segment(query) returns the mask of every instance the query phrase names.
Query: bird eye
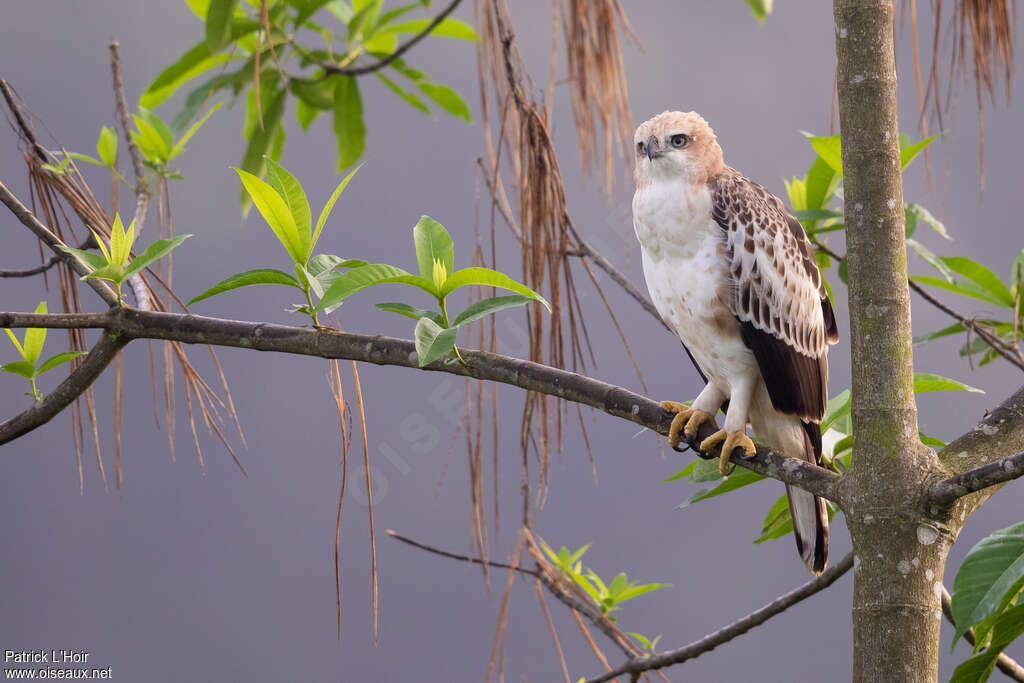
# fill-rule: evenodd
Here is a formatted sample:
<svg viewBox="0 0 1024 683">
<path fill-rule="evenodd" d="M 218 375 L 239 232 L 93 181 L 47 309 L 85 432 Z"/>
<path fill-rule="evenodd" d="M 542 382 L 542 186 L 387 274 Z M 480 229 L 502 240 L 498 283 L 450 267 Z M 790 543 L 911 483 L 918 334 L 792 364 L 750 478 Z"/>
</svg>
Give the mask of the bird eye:
<svg viewBox="0 0 1024 683">
<path fill-rule="evenodd" d="M 645 144 L 642 142 L 638 142 L 637 145 L 637 150 L 639 154 L 644 154 L 645 152 Z"/>
<path fill-rule="evenodd" d="M 684 134 L 676 134 L 670 137 L 670 141 L 672 146 L 677 149 L 685 147 L 689 140 L 688 136 Z"/>
</svg>

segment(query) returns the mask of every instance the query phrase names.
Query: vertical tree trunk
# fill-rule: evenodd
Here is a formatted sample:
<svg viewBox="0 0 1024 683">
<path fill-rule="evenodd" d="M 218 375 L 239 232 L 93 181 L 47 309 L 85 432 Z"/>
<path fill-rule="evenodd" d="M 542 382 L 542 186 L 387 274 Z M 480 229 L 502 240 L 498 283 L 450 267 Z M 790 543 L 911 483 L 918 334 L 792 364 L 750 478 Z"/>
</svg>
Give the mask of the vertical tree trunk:
<svg viewBox="0 0 1024 683">
<path fill-rule="evenodd" d="M 893 8 L 891 0 L 834 0 L 838 90 L 844 174 L 853 394 L 854 461 L 841 487 L 841 499 L 855 551 L 854 624 L 854 682 L 934 682 L 937 678 L 938 643 L 941 612 L 936 590 L 953 536 L 944 525 L 923 515 L 923 486 L 939 467 L 932 453 L 919 444 L 913 377 L 912 345 L 897 112 L 897 88 L 893 41 Z"/>
</svg>

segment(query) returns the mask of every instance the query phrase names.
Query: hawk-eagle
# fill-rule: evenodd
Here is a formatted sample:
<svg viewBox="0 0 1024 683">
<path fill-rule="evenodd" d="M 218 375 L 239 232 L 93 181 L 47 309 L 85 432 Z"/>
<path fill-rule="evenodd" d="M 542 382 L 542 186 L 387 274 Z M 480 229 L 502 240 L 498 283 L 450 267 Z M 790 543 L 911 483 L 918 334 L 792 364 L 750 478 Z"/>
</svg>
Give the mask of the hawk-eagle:
<svg viewBox="0 0 1024 683">
<path fill-rule="evenodd" d="M 643 269 L 651 297 L 662 318 L 680 338 L 707 384 L 690 406 L 666 400 L 662 406 L 675 414 L 668 439 L 674 448 L 680 443 L 680 430 L 692 437 L 728 401 L 723 428 L 699 444 L 704 451 L 723 441 L 719 469 L 726 476 L 730 456 L 736 447 L 753 456 L 756 448 L 745 430 L 749 423 L 755 435 L 786 456 L 821 464 L 821 422 L 827 401 L 827 347 L 839 340 L 835 318 L 809 241 L 801 225 L 778 198 L 724 163 L 722 150 L 707 122 L 696 113 L 665 111 L 639 126 L 634 136 L 636 190 L 632 205 L 635 232 L 642 248 Z M 828 518 L 824 500 L 800 489 L 786 486 L 798 550 L 807 567 L 816 574 L 824 570 L 827 560 Z"/>
</svg>

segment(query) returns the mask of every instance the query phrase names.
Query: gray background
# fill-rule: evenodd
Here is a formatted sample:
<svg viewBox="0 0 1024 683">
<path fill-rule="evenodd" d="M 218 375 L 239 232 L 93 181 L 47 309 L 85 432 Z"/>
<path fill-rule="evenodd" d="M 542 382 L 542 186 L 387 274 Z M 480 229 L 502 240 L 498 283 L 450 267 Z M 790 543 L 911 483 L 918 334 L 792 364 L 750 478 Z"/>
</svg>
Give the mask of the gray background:
<svg viewBox="0 0 1024 683">
<path fill-rule="evenodd" d="M 342 529 L 343 638 L 335 640 L 332 543 L 339 478 L 338 426 L 322 360 L 220 350 L 250 446 L 240 453 L 250 476 L 243 478 L 222 448 L 204 434 L 206 471 L 196 465 L 180 405 L 177 462 L 170 462 L 165 433 L 154 429 L 145 346 L 138 343 L 126 355 L 125 487 L 107 494 L 88 451 L 84 494 L 79 494 L 67 415 L 2 449 L 0 461 L 0 648 L 84 648 L 119 681 L 316 680 L 482 680 L 505 579 L 496 574 L 489 593 L 476 569 L 400 545 L 379 533 L 386 527 L 457 552 L 468 548 L 469 506 L 464 440 L 453 432 L 461 412 L 462 381 L 392 368 L 363 368 L 377 504 L 382 638 L 372 647 L 366 510 L 358 501 L 356 461 Z M 603 576 L 627 569 L 632 578 L 672 582 L 674 587 L 634 601 L 620 614 L 623 628 L 657 635 L 665 648 L 691 641 L 807 580 L 790 538 L 753 547 L 764 513 L 782 488 L 771 482 L 678 512 L 672 508 L 695 491 L 691 485 L 658 483 L 688 461 L 690 456 L 661 455 L 654 437 L 600 414 L 586 417 L 599 475 L 596 485 L 575 427 L 568 430 L 565 452 L 553 459 L 550 496 L 535 529 L 554 545 L 594 543 L 585 560 Z M 833 21 L 827 2 L 781 2 L 765 26 L 756 25 L 741 2 L 678 3 L 662 0 L 629 8 L 643 47 L 625 46 L 631 105 L 637 121 L 668 108 L 699 110 L 715 127 L 729 163 L 781 194 L 783 177 L 804 173 L 813 156 L 798 129 L 827 133 L 833 65 Z M 67 148 L 90 153 L 100 125 L 114 123 L 106 43 L 121 40 L 127 90 L 134 99 L 157 72 L 202 36 L 202 27 L 181 2 L 8 2 L 0 10 L 0 73 Z M 482 129 L 443 116 L 433 122 L 399 102 L 372 78 L 362 84 L 369 131 L 367 163 L 339 203 L 323 240 L 323 250 L 413 267 L 410 227 L 425 212 L 443 222 L 455 236 L 458 263 L 467 263 L 476 228 L 487 228 L 474 157 L 483 152 Z M 906 198 L 926 203 L 951 228 L 955 244 L 919 233 L 937 252 L 973 256 L 1004 276 L 1021 245 L 1020 101 L 985 111 L 987 191 L 979 195 L 976 117 L 969 85 L 934 154 L 935 190 L 929 194 L 920 162 L 907 173 Z M 197 234 L 175 255 L 177 291 L 190 297 L 231 272 L 287 263 L 259 216 L 239 223 L 237 179 L 227 166 L 241 158 L 241 106 L 216 114 L 179 162 L 188 181 L 172 186 L 176 229 Z M 668 673 L 673 680 L 844 680 L 850 668 L 850 576 L 739 640 Z M 559 88 L 554 127 L 574 221 L 637 282 L 642 282 L 625 181 L 609 202 L 580 172 L 565 85 Z M 960 339 L 918 350 L 917 368 L 952 375 L 988 390 L 986 395 L 936 394 L 920 399 L 922 429 L 940 438 L 958 435 L 1022 381 L 1004 362 L 974 371 L 956 353 Z M 629 334 L 654 398 L 693 397 L 700 383 L 674 338 L 609 285 L 605 287 Z M 531 587 L 520 581 L 514 589 L 506 646 L 508 680 L 555 680 L 558 661 Z M 333 140 L 326 119 L 302 135 L 289 112 L 286 164 L 302 181 L 317 208 L 335 185 Z M 513 545 L 517 520 L 519 392 L 502 388 L 501 523 L 491 554 L 503 558 Z M 472 45 L 427 39 L 409 60 L 462 92 L 480 118 Z M 638 390 L 638 383 L 599 301 L 590 294 L 584 302 L 599 361 L 596 376 Z M 289 294 L 269 289 L 227 295 L 195 307 L 199 313 L 288 322 Z M 952 554 L 951 567 L 987 532 L 1020 520 L 1019 484 L 1009 486 L 970 520 Z M 516 3 L 520 47 L 544 87 L 550 23 L 548 3 Z M 372 304 L 401 294 L 375 292 L 355 298 L 340 315 L 346 330 L 410 336 L 408 321 L 375 311 Z M 600 669 L 565 610 L 549 599 L 574 679 Z M 12 216 L 5 217 L 1 267 L 33 266 L 37 247 Z M 43 295 L 39 279 L 0 281 L 0 310 L 30 310 Z M 903 128 L 914 130 L 916 115 L 907 27 L 898 32 Z M 0 178 L 25 201 L 29 192 L 12 133 L 0 137 Z M 105 462 L 113 472 L 111 371 L 98 384 Z M 0 415 L 11 416 L 27 405 L 20 382 L 1 377 Z M 411 444 L 397 426 L 411 412 L 441 435 Z M 849 384 L 848 347 L 842 342 L 832 353 L 832 393 Z M 915 299 L 915 332 L 935 330 L 947 320 Z M 504 232 L 499 266 L 518 274 L 518 250 Z M 849 537 L 840 521 L 833 529 L 832 557 L 848 551 Z M 944 636 L 943 676 L 966 654 L 946 655 Z M 101 170 L 88 170 L 98 192 L 109 186 Z M 845 334 L 845 291 L 835 304 Z M 505 313 L 507 330 L 520 325 L 520 313 Z M 974 314 L 985 306 L 960 300 L 955 304 Z M 504 350 L 523 353 L 511 331 Z M 178 109 L 173 102 L 160 110 L 169 119 Z M 469 2 L 457 14 L 471 20 Z"/>
</svg>

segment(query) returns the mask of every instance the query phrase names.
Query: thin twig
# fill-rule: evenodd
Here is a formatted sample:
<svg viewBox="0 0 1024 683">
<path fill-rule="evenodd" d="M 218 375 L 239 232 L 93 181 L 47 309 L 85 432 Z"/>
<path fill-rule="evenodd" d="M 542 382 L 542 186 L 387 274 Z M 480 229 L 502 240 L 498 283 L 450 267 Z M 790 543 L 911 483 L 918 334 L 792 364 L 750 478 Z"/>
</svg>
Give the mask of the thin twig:
<svg viewBox="0 0 1024 683">
<path fill-rule="evenodd" d="M 1004 653 L 1000 653 L 996 660 L 996 667 L 1006 675 L 1012 679 L 1019 681 L 1024 682 L 1024 668 L 1013 659 Z M 941 586 L 942 593 L 941 598 L 942 611 L 948 622 L 954 626 L 956 625 L 952 614 L 951 596 L 945 586 Z M 964 635 L 964 639 L 973 646 L 975 642 L 974 628 L 968 628 Z"/>
<path fill-rule="evenodd" d="M 392 53 L 372 63 L 358 66 L 347 66 L 343 67 L 330 64 L 320 64 L 326 75 L 339 74 L 352 76 L 365 75 L 380 70 L 395 61 L 427 36 L 449 15 L 455 10 L 462 0 L 454 0 L 421 31 L 396 48 Z"/>
<path fill-rule="evenodd" d="M 128 106 L 123 82 L 118 40 L 112 40 L 109 46 L 113 86 L 119 123 L 131 157 L 135 179 L 136 206 L 134 220 L 136 240 L 143 231 L 151 195 L 150 189 L 146 179 L 142 155 L 130 133 Z M 150 311 L 153 307 L 148 288 L 141 274 L 137 273 L 129 279 L 129 285 L 134 295 L 137 307 Z"/>
<path fill-rule="evenodd" d="M 824 573 L 794 590 L 779 597 L 755 611 L 716 631 L 686 646 L 660 654 L 648 657 L 633 659 L 614 670 L 587 681 L 587 683 L 602 683 L 624 674 L 635 675 L 677 664 L 699 656 L 739 636 L 789 608 L 828 587 L 853 567 L 853 553 L 851 552 Z"/>
<path fill-rule="evenodd" d="M 493 568 L 507 569 L 539 578 L 539 571 L 490 560 L 484 561 L 476 557 L 450 552 L 406 537 L 391 529 L 386 529 L 385 534 L 403 543 L 439 556 L 480 565 L 486 565 Z"/>
</svg>

